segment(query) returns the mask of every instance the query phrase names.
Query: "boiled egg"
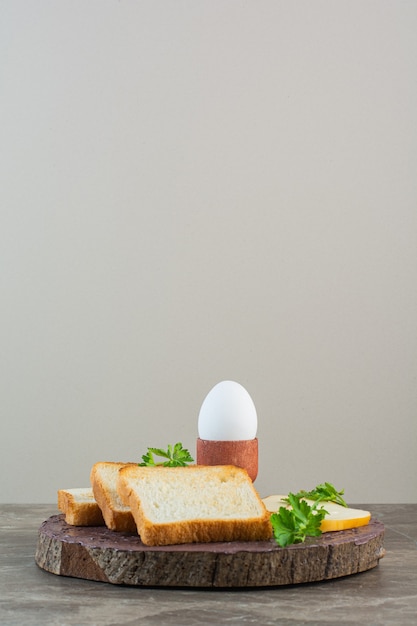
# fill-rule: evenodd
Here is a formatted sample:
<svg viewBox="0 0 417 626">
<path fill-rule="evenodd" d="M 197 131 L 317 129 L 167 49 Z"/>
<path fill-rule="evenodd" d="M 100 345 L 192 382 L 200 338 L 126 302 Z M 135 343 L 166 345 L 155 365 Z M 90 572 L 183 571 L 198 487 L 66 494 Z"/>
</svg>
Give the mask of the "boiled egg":
<svg viewBox="0 0 417 626">
<path fill-rule="evenodd" d="M 204 400 L 199 413 L 198 422 L 198 432 L 200 439 L 219 441 L 227 441 L 248 440 L 256 438 L 258 421 L 256 409 L 253 400 L 245 388 L 238 382 L 227 380 L 218 383 L 211 389 Z"/>
</svg>

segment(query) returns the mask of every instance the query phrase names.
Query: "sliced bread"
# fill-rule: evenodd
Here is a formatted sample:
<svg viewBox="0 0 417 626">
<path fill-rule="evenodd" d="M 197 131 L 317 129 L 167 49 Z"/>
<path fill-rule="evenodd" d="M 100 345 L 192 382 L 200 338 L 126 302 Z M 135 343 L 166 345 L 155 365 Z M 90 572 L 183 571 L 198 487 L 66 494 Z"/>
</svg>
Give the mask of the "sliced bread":
<svg viewBox="0 0 417 626">
<path fill-rule="evenodd" d="M 94 496 L 101 510 L 106 526 L 111 530 L 122 532 L 136 532 L 136 525 L 130 510 L 129 506 L 123 503 L 117 491 L 117 479 L 119 470 L 125 466 L 125 463 L 107 462 L 96 462 L 91 470 L 90 479 Z"/>
<path fill-rule="evenodd" d="M 246 470 L 233 466 L 143 467 L 132 465 L 121 468 L 118 474 L 118 490 L 124 504 L 129 507 L 135 520 L 138 532 L 143 543 L 151 546 L 200 542 L 212 542 L 269 540 L 272 535 L 270 516 L 254 487 Z"/>
<path fill-rule="evenodd" d="M 81 488 L 64 489 L 58 490 L 58 509 L 65 514 L 65 519 L 68 524 L 78 526 L 103 526 L 104 522 L 101 510 L 94 498 L 93 492 L 91 487 Z"/>
</svg>

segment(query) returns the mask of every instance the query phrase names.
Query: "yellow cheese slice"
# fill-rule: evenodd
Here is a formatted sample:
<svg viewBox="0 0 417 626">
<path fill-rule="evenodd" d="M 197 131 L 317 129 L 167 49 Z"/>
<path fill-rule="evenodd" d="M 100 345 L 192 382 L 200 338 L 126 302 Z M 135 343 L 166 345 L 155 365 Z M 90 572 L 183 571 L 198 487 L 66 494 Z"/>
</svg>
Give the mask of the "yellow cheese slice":
<svg viewBox="0 0 417 626">
<path fill-rule="evenodd" d="M 371 512 L 359 509 L 344 507 L 338 504 L 331 502 L 322 502 L 318 506 L 326 509 L 327 513 L 321 524 L 320 528 L 322 532 L 337 531 L 351 529 L 357 527 L 363 526 L 369 523 L 371 516 Z M 287 501 L 283 501 L 286 496 L 280 495 L 271 495 L 262 499 L 268 511 L 274 513 L 278 511 L 281 506 L 291 508 Z M 313 500 L 306 499 L 306 502 L 312 506 Z"/>
</svg>

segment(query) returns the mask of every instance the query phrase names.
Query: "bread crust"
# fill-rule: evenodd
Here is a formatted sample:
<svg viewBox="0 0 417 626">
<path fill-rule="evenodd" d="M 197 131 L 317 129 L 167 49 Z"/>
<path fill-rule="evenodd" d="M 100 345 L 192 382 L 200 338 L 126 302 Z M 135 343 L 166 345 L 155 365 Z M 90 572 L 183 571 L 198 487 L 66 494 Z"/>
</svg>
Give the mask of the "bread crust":
<svg viewBox="0 0 417 626">
<path fill-rule="evenodd" d="M 198 542 L 263 541 L 271 540 L 272 534 L 272 529 L 270 521 L 270 515 L 255 489 L 246 471 L 234 466 L 220 466 L 225 480 L 235 481 L 239 485 L 245 482 L 247 490 L 247 499 L 255 503 L 258 510 L 258 515 L 239 517 L 239 511 L 236 509 L 236 517 L 222 517 L 220 513 L 217 518 L 200 517 L 195 516 L 187 520 L 187 512 L 184 512 L 184 518 L 166 522 L 159 522 L 150 518 L 144 509 L 149 509 L 149 504 L 145 504 L 143 492 L 141 492 L 141 480 L 148 479 L 158 481 L 166 481 L 169 488 L 173 490 L 181 488 L 181 481 L 176 480 L 170 481 L 174 476 L 171 472 L 176 472 L 178 476 L 182 472 L 182 477 L 186 478 L 185 472 L 200 472 L 202 484 L 214 479 L 217 466 L 192 466 L 184 468 L 142 467 L 123 467 L 118 473 L 118 491 L 123 502 L 130 507 L 139 534 L 143 543 L 150 546 L 158 546 Z M 204 489 L 200 489 L 198 496 L 204 499 Z M 192 493 L 194 499 L 197 493 Z"/>
<path fill-rule="evenodd" d="M 95 500 L 92 488 L 84 488 L 62 489 L 57 491 L 58 508 L 65 516 L 65 520 L 67 524 L 77 526 L 104 526 L 104 521 L 103 516 L 99 506 Z"/>
<path fill-rule="evenodd" d="M 91 470 L 90 477 L 93 493 L 101 511 L 106 526 L 111 530 L 119 532 L 136 532 L 136 524 L 129 507 L 124 505 L 120 500 L 117 490 L 117 475 L 119 470 L 127 465 L 136 465 L 132 463 L 104 462 L 96 462 Z"/>
</svg>

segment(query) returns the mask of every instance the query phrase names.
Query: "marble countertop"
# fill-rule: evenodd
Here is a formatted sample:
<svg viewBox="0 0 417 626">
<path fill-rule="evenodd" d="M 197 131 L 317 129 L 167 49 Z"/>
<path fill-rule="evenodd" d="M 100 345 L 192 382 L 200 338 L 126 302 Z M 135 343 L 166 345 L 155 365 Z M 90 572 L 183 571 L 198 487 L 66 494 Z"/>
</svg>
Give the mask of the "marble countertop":
<svg viewBox="0 0 417 626">
<path fill-rule="evenodd" d="M 305 624 L 316 626 L 325 624 L 343 626 L 359 624 L 404 626 L 417 624 L 417 504 L 362 504 L 357 506 L 368 510 L 385 525 L 385 556 L 375 568 L 366 572 L 324 582 L 264 589 L 226 590 L 202 590 L 125 587 L 59 576 L 45 572 L 36 565 L 34 559 L 38 528 L 44 520 L 58 513 L 52 505 L 34 505 L 2 504 L 0 508 L 0 624 L 7 626 L 83 626 L 133 626 L 145 624 L 191 626 L 207 624 L 226 626 L 257 624 L 261 626 L 277 625 L 290 626 Z"/>
</svg>

